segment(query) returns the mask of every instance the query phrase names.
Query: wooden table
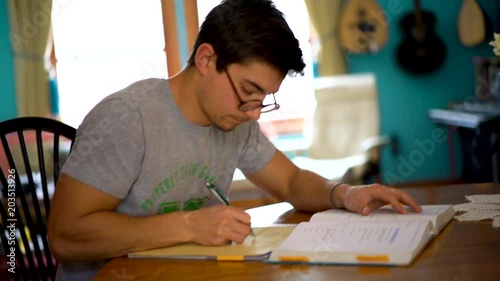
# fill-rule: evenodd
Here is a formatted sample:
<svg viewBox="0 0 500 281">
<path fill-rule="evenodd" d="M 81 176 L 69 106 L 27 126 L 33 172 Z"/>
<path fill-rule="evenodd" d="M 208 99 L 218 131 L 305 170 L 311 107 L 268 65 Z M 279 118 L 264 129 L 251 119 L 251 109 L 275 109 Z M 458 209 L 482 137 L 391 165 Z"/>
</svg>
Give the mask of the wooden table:
<svg viewBox="0 0 500 281">
<path fill-rule="evenodd" d="M 113 259 L 102 268 L 94 280 L 99 281 L 123 280 L 134 281 L 163 280 L 269 280 L 292 281 L 333 280 L 430 280 L 435 281 L 500 280 L 500 229 L 492 228 L 491 221 L 459 223 L 454 219 L 438 236 L 431 241 L 411 266 L 407 267 L 332 266 L 282 265 L 253 262 L 186 261 L 158 259 L 130 259 L 123 257 Z M 500 184 L 474 184 L 445 186 L 404 188 L 408 192 L 421 204 L 455 204 L 465 202 L 464 195 L 481 194 L 500 194 Z M 312 214 L 295 211 L 287 202 L 249 209 L 254 226 L 265 226 L 274 223 L 296 223 L 308 220 Z"/>
</svg>

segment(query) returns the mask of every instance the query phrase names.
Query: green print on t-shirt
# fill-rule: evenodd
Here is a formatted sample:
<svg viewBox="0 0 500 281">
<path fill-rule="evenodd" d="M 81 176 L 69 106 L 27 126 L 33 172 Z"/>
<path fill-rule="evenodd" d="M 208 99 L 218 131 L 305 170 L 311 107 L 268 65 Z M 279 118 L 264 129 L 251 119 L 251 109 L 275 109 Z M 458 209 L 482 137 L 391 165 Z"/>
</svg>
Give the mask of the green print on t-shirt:
<svg viewBox="0 0 500 281">
<path fill-rule="evenodd" d="M 208 199 L 208 197 L 204 196 L 206 197 L 198 198 L 194 198 L 189 200 L 183 205 L 182 210 L 185 211 L 191 211 L 199 209 Z M 160 208 L 158 212 L 158 214 L 162 214 L 169 213 L 181 210 L 180 205 L 180 201 L 172 201 L 170 202 L 163 202 L 159 204 Z"/>
<path fill-rule="evenodd" d="M 166 194 L 170 190 L 174 188 L 183 180 L 194 177 L 200 179 L 203 185 L 207 182 L 214 182 L 216 178 L 215 173 L 206 166 L 204 166 L 198 163 L 190 163 L 180 167 L 171 174 L 165 178 L 154 188 L 150 196 L 141 204 L 141 208 L 146 211 L 150 210 L 161 197 Z M 175 201 L 170 202 L 166 202 L 169 204 L 175 203 Z M 169 210 L 172 207 L 168 207 Z"/>
</svg>

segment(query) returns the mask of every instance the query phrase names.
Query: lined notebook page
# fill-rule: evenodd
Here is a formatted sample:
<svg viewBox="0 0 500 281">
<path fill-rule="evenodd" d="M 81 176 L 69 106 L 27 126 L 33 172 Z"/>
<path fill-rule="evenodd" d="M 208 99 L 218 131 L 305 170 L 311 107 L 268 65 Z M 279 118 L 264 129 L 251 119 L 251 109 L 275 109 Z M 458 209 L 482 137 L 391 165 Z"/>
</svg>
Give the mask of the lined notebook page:
<svg viewBox="0 0 500 281">
<path fill-rule="evenodd" d="M 248 236 L 242 244 L 230 244 L 219 246 L 203 246 L 192 243 L 187 243 L 174 246 L 149 250 L 138 252 L 130 253 L 127 255 L 131 258 L 182 258 L 186 259 L 203 258 L 215 258 L 221 256 L 242 256 L 247 257 L 264 255 L 270 252 L 284 241 L 295 227 L 288 225 L 278 225 L 270 227 L 253 228 L 256 237 Z"/>
</svg>

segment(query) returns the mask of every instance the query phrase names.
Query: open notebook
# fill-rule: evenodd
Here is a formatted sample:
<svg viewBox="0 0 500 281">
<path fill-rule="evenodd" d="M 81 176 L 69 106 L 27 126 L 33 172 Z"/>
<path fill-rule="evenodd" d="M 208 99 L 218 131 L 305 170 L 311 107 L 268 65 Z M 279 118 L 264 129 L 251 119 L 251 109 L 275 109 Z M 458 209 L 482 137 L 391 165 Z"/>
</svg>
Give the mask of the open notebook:
<svg viewBox="0 0 500 281">
<path fill-rule="evenodd" d="M 295 227 L 291 225 L 276 225 L 269 227 L 253 228 L 256 237 L 248 236 L 242 244 L 231 244 L 220 246 L 202 246 L 192 243 L 186 243 L 174 246 L 143 251 L 131 253 L 127 254 L 129 258 L 162 258 L 185 259 L 208 259 L 229 261 L 248 260 L 263 260 L 267 259 L 271 251 L 280 245 L 289 235 Z"/>
<path fill-rule="evenodd" d="M 423 207 L 422 213 L 402 215 L 398 214 L 390 207 L 385 207 L 375 210 L 368 216 L 363 216 L 342 210 L 332 210 L 316 213 L 308 222 L 304 222 L 294 226 L 281 226 L 254 228 L 255 238 L 250 236 L 241 244 L 208 247 L 189 243 L 168 247 L 132 253 L 127 256 L 133 258 L 208 259 L 226 261 L 261 260 L 273 263 L 351 264 L 400 265 L 408 265 L 414 260 L 432 238 L 437 235 L 452 218 L 455 212 L 451 205 L 428 205 Z"/>
</svg>

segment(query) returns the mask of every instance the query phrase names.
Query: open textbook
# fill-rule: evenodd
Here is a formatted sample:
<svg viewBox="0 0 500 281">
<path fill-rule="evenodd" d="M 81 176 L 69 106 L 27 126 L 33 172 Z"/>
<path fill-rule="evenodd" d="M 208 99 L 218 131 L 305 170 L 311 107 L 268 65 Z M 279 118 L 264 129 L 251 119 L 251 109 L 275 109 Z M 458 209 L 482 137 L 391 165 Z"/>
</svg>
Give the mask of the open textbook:
<svg viewBox="0 0 500 281">
<path fill-rule="evenodd" d="M 386 206 L 373 210 L 368 216 L 364 216 L 341 209 L 334 209 L 316 213 L 311 217 L 310 222 L 326 221 L 327 222 L 338 221 L 361 222 L 379 222 L 424 221 L 430 221 L 432 230 L 431 231 L 435 234 L 439 233 L 448 223 L 453 217 L 455 211 L 451 205 L 422 205 L 422 213 L 416 213 L 409 211 L 409 213 L 404 215 L 399 214 L 391 206 Z"/>
<path fill-rule="evenodd" d="M 227 261 L 260 260 L 273 263 L 306 263 L 329 264 L 366 264 L 389 265 L 409 265 L 422 250 L 432 237 L 438 234 L 442 229 L 452 218 L 455 212 L 451 205 L 425 205 L 421 214 L 412 213 L 405 215 L 398 214 L 390 207 L 385 207 L 375 210 L 368 216 L 363 216 L 343 210 L 334 209 L 314 214 L 309 221 L 292 226 L 288 225 L 279 225 L 268 227 L 254 228 L 255 237 L 249 236 L 242 244 L 217 246 L 202 246 L 192 243 L 188 243 L 167 247 L 131 253 L 127 254 L 131 258 L 209 259 Z"/>
<path fill-rule="evenodd" d="M 432 237 L 436 236 L 452 218 L 455 212 L 451 205 L 428 205 L 422 207 L 422 213 L 397 214 L 391 207 L 385 207 L 375 210 L 368 216 L 362 216 L 357 214 L 335 209 L 317 213 L 311 217 L 309 222 L 300 223 L 281 245 L 275 248 L 268 259 L 269 262 L 299 262 L 325 264 L 365 264 L 388 265 L 408 265 L 415 259 Z"/>
</svg>

